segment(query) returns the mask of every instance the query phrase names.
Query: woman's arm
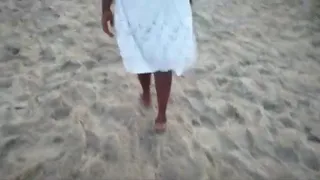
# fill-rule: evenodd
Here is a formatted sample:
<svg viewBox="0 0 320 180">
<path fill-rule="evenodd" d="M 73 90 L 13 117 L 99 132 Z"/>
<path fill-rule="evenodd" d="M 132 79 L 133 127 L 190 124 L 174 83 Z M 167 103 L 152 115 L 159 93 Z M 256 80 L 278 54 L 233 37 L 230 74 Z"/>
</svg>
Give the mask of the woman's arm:
<svg viewBox="0 0 320 180">
<path fill-rule="evenodd" d="M 110 10 L 113 0 L 102 0 L 102 13 L 104 13 L 106 11 L 110 11 Z"/>
<path fill-rule="evenodd" d="M 102 0 L 102 16 L 101 21 L 103 28 L 104 32 L 107 34 L 111 37 L 113 37 L 113 35 L 110 30 L 109 27 L 108 22 L 110 22 L 110 25 L 113 26 L 113 14 L 111 10 L 111 5 L 113 1 L 114 0 Z"/>
</svg>

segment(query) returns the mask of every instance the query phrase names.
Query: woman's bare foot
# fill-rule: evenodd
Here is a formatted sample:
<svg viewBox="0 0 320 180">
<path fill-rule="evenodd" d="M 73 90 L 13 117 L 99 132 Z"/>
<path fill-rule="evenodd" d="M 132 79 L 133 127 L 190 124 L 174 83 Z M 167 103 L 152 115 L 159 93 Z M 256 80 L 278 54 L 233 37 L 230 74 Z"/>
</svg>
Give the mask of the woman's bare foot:
<svg viewBox="0 0 320 180">
<path fill-rule="evenodd" d="M 140 95 L 140 100 L 143 106 L 148 108 L 151 107 L 151 97 L 150 93 L 148 94 L 144 94 L 144 93 Z"/>
<path fill-rule="evenodd" d="M 166 130 L 166 118 L 161 118 L 163 119 L 158 118 L 155 120 L 154 129 L 156 133 L 164 133 Z"/>
</svg>

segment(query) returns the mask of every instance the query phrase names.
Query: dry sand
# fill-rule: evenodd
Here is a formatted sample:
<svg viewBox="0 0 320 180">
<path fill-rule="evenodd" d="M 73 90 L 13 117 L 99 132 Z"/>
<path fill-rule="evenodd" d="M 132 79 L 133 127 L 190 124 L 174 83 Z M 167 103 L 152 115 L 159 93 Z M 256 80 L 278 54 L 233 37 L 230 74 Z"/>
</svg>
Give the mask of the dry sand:
<svg viewBox="0 0 320 180">
<path fill-rule="evenodd" d="M 143 109 L 138 102 L 140 88 L 135 76 L 125 72 L 114 39 L 109 38 L 102 32 L 100 24 L 100 0 L 0 0 L 0 164 L 0 180 L 223 180 L 320 180 L 320 148 L 319 144 L 320 132 L 320 0 L 303 3 L 297 0 L 194 0 L 194 20 L 199 46 L 199 58 L 195 67 L 183 78 L 175 77 L 171 101 L 168 113 L 169 118 L 168 131 L 163 135 L 154 135 L 152 128 L 156 107 L 150 110 Z"/>
</svg>

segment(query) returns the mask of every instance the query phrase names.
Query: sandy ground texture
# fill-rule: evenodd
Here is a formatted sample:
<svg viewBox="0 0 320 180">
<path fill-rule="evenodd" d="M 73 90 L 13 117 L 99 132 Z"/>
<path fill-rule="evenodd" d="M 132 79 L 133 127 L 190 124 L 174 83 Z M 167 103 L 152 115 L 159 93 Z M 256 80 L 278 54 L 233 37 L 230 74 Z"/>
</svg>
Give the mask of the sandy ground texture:
<svg viewBox="0 0 320 180">
<path fill-rule="evenodd" d="M 115 41 L 102 32 L 100 22 L 100 0 L 0 0 L 0 180 L 320 180 L 320 49 L 320 0 L 305 2 L 295 0 L 195 0 L 193 9 L 196 33 L 199 44 L 199 58 L 197 64 L 184 78 L 175 77 L 168 114 L 168 131 L 162 135 L 155 135 L 152 130 L 156 107 L 147 111 L 139 105 L 138 97 L 140 88 L 135 76 L 124 71 Z"/>
</svg>

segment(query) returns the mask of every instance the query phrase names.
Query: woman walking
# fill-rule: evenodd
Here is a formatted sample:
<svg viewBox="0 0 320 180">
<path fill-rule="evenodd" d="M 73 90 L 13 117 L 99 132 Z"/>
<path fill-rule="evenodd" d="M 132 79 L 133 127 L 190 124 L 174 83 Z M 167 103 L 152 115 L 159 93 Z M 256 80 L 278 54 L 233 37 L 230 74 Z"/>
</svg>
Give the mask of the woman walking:
<svg viewBox="0 0 320 180">
<path fill-rule="evenodd" d="M 179 76 L 195 62 L 196 58 L 196 44 L 192 24 L 192 15 L 189 0 L 115 0 L 114 17 L 110 8 L 113 0 L 102 0 L 102 23 L 104 32 L 113 38 L 113 35 L 109 29 L 108 23 L 115 27 L 115 34 L 125 68 L 129 72 L 137 75 L 142 88 L 142 92 L 140 96 L 142 104 L 147 107 L 151 105 L 151 96 L 150 91 L 151 75 L 154 75 L 158 106 L 158 113 L 155 119 L 154 129 L 158 132 L 165 132 L 167 119 L 166 114 L 167 105 L 170 94 L 172 81 L 172 72 Z"/>
</svg>

